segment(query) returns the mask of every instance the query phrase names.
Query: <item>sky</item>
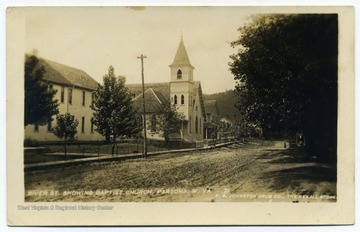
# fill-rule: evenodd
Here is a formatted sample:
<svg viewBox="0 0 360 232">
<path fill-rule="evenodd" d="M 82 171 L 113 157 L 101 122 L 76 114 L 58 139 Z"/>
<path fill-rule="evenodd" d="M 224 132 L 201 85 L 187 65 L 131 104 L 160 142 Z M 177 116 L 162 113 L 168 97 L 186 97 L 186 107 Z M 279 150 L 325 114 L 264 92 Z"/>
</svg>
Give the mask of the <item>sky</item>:
<svg viewBox="0 0 360 232">
<path fill-rule="evenodd" d="M 28 11 L 25 22 L 26 52 L 30 54 L 35 50 L 40 57 L 81 69 L 87 73 L 100 83 L 109 66 L 114 66 L 116 75 L 126 76 L 127 83 L 141 83 L 141 62 L 137 57 L 144 53 L 147 57 L 144 61 L 144 74 L 146 83 L 161 82 L 166 82 L 170 80 L 170 65 L 174 59 L 182 33 L 184 42 L 190 61 L 195 68 L 194 73 L 194 80 L 201 81 L 203 93 L 214 93 L 234 89 L 235 81 L 229 69 L 230 55 L 236 53 L 237 49 L 231 48 L 230 43 L 239 37 L 238 28 L 248 20 L 249 13 L 240 7 L 138 7 L 134 8 L 124 7 L 88 7 L 86 8 L 34 8 Z"/>
</svg>

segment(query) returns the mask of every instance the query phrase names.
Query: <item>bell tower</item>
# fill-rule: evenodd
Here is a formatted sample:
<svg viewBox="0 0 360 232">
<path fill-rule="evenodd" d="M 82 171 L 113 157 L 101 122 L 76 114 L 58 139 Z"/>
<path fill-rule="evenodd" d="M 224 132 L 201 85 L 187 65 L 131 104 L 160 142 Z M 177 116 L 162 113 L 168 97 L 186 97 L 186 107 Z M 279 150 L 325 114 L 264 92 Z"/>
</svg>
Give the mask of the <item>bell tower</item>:
<svg viewBox="0 0 360 232">
<path fill-rule="evenodd" d="M 169 66 L 171 71 L 170 90 L 170 98 L 172 104 L 176 107 L 178 111 L 184 114 L 185 120 L 189 120 L 191 114 L 192 108 L 192 104 L 194 97 L 194 91 L 193 72 L 194 68 L 191 64 L 184 44 L 183 37 L 181 34 L 181 39 L 173 62 Z"/>
</svg>

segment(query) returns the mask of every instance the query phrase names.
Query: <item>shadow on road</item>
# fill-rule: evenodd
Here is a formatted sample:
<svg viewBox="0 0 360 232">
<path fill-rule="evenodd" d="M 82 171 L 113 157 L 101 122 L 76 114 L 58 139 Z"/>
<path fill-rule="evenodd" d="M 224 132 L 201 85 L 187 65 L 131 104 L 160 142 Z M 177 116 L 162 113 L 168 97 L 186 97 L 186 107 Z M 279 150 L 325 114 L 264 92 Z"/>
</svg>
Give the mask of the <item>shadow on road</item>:
<svg viewBox="0 0 360 232">
<path fill-rule="evenodd" d="M 306 154 L 303 150 L 295 149 L 282 149 L 284 150 L 278 149 L 268 149 L 264 152 L 268 152 L 258 158 L 260 159 L 270 159 L 272 160 L 268 162 L 271 163 L 306 163 L 315 162 L 317 161 L 315 156 L 310 156 L 312 155 Z"/>
<path fill-rule="evenodd" d="M 322 191 L 321 194 L 336 194 L 337 171 L 336 164 L 328 164 L 316 162 L 316 158 L 305 153 L 304 151 L 296 149 L 289 149 L 285 150 L 272 150 L 258 158 L 264 159 L 269 166 L 270 170 L 262 174 L 262 178 L 271 182 L 270 188 L 276 191 L 283 191 L 289 189 L 296 190 L 300 194 L 313 194 L 318 190 Z M 326 186 L 325 188 L 318 186 L 321 184 Z"/>
</svg>

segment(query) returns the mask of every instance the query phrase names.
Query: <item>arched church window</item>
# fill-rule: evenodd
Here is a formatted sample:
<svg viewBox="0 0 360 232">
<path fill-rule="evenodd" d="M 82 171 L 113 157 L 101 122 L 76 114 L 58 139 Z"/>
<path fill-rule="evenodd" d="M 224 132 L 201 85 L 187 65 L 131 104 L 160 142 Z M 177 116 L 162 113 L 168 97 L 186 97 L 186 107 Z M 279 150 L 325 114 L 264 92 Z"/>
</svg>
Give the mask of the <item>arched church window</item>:
<svg viewBox="0 0 360 232">
<path fill-rule="evenodd" d="M 155 132 L 156 130 L 156 116 L 154 115 L 152 115 L 151 120 L 151 132 Z"/>
<path fill-rule="evenodd" d="M 200 126 L 199 124 L 200 130 L 199 129 L 201 135 L 202 132 L 202 129 L 201 124 L 202 126 L 202 121 L 200 117 Z"/>
<path fill-rule="evenodd" d="M 185 101 L 184 96 L 185 95 L 181 95 L 181 104 L 183 105 Z"/>
<path fill-rule="evenodd" d="M 198 133 L 198 118 L 196 115 L 195 122 L 195 132 Z"/>
<path fill-rule="evenodd" d="M 137 123 L 139 127 L 142 127 L 143 122 L 143 118 L 142 115 L 137 115 L 136 118 Z"/>
<path fill-rule="evenodd" d="M 182 71 L 179 69 L 177 72 L 177 79 L 182 79 Z"/>
<path fill-rule="evenodd" d="M 174 98 L 174 103 L 176 106 L 177 102 L 177 95 L 175 95 Z"/>
<path fill-rule="evenodd" d="M 189 120 L 189 133 L 193 132 L 192 131 L 192 127 L 191 129 L 192 123 L 192 119 L 190 115 Z"/>
</svg>

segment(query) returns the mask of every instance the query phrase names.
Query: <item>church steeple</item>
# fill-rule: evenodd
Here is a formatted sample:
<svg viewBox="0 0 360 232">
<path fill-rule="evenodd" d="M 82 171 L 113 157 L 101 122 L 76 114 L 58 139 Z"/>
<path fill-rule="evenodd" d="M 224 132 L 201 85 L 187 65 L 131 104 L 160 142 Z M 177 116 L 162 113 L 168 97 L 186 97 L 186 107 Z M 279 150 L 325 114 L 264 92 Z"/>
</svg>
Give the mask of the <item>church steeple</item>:
<svg viewBox="0 0 360 232">
<path fill-rule="evenodd" d="M 183 36 L 181 33 L 181 39 L 179 44 L 178 49 L 173 62 L 168 66 L 171 67 L 182 67 L 186 66 L 191 68 L 193 69 L 195 68 L 191 65 L 185 46 L 183 40 Z"/>
<path fill-rule="evenodd" d="M 203 117 L 204 113 L 202 105 L 201 88 L 199 82 L 193 81 L 193 72 L 194 68 L 191 64 L 185 47 L 182 34 L 181 33 L 180 41 L 175 57 L 170 67 L 171 78 L 170 81 L 170 102 L 176 107 L 176 111 L 184 115 L 184 123 L 182 129 L 183 136 L 191 140 L 203 140 L 203 125 L 204 119 Z"/>
</svg>

